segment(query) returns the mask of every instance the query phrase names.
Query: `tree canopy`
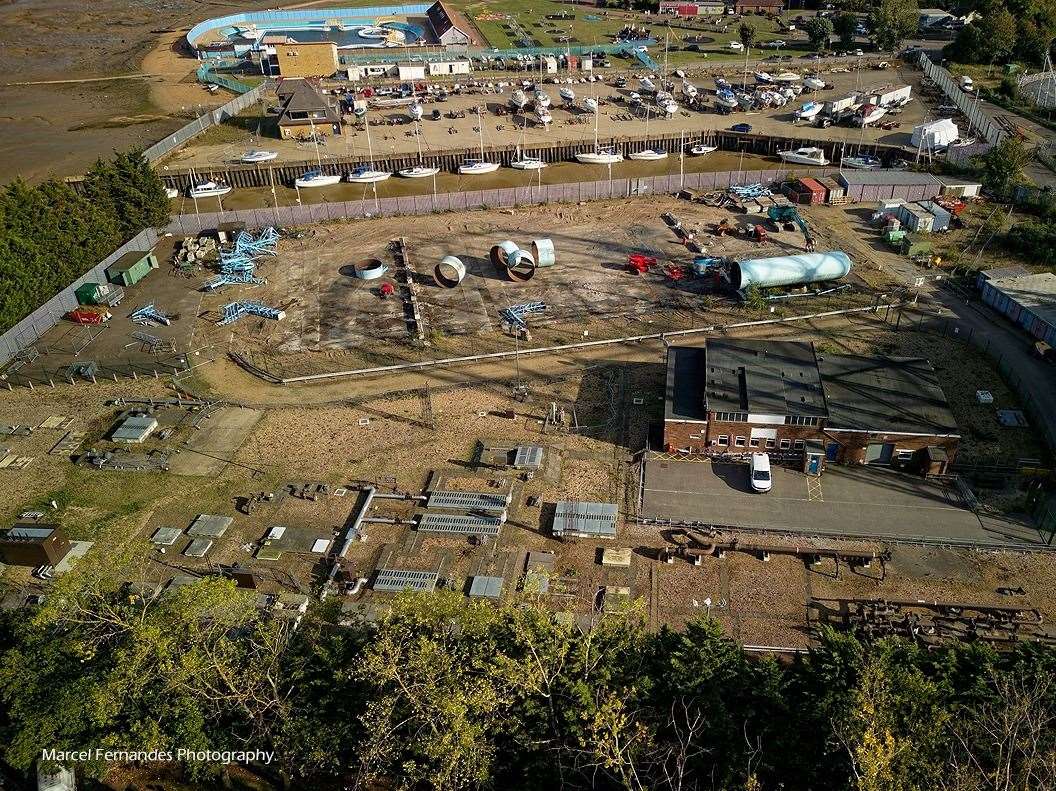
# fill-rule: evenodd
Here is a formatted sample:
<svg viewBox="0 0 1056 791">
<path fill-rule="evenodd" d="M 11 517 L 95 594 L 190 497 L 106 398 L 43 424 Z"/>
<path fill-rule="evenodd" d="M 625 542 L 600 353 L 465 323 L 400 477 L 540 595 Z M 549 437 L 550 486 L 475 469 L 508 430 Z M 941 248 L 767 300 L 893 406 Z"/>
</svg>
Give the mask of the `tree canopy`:
<svg viewBox="0 0 1056 791">
<path fill-rule="evenodd" d="M 747 656 L 709 617 L 692 622 L 683 630 L 647 631 L 639 607 L 593 616 L 589 623 L 555 615 L 528 593 L 501 603 L 470 603 L 460 593 L 401 594 L 378 622 L 338 626 L 329 603 L 317 606 L 299 629 L 266 615 L 228 581 L 207 578 L 162 595 L 127 588 L 113 559 L 94 565 L 89 558 L 58 584 L 48 603 L 12 627 L 0 663 L 0 694 L 6 706 L 2 757 L 19 770 L 30 771 L 42 748 L 98 744 L 137 748 L 178 743 L 210 750 L 247 746 L 276 750 L 282 777 L 293 787 L 309 787 L 333 777 L 352 788 L 459 789 L 739 789 L 820 788 L 853 791 L 972 791 L 983 788 L 1041 789 L 1056 767 L 1056 653 L 1031 645 L 1000 653 L 979 644 L 956 644 L 934 651 L 894 638 L 866 644 L 850 634 L 824 630 L 815 649 L 789 663 Z M 218 782 L 219 767 L 188 765 L 184 772 L 201 788 Z M 89 764 L 88 772 L 102 775 L 108 767 Z"/>
<path fill-rule="evenodd" d="M 879 50 L 893 52 L 899 48 L 904 40 L 913 35 L 918 30 L 919 8 L 917 0 L 877 0 L 869 8 L 868 18 L 871 38 Z"/>
<path fill-rule="evenodd" d="M 88 173 L 81 192 L 58 180 L 49 180 L 35 187 L 17 180 L 0 189 L 0 333 L 12 326 L 143 229 L 167 224 L 169 219 L 168 201 L 160 178 L 137 150 L 116 155 L 112 160 L 99 160 Z"/>
</svg>

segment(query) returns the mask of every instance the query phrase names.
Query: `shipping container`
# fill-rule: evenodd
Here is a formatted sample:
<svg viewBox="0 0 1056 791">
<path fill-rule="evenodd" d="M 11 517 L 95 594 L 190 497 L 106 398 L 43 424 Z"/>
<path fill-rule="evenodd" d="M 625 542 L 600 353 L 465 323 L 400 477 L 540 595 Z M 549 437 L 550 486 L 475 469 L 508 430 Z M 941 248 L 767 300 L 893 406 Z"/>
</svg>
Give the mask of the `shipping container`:
<svg viewBox="0 0 1056 791">
<path fill-rule="evenodd" d="M 158 261 L 153 252 L 145 251 L 131 251 L 123 255 L 106 269 L 107 278 L 113 283 L 127 287 L 133 286 L 149 274 L 151 270 L 158 268 Z"/>
<path fill-rule="evenodd" d="M 826 200 L 829 204 L 840 200 L 846 196 L 846 189 L 834 179 L 830 177 L 819 177 L 816 179 L 826 190 Z"/>
<path fill-rule="evenodd" d="M 107 283 L 102 284 L 93 282 L 88 282 L 78 287 L 75 291 L 75 295 L 80 305 L 97 305 L 114 306 L 120 304 L 124 296 L 124 288 Z"/>
<path fill-rule="evenodd" d="M 797 180 L 794 189 L 796 196 L 796 202 L 805 205 L 816 205 L 825 203 L 826 197 L 826 188 L 816 179 L 807 177 Z"/>
</svg>

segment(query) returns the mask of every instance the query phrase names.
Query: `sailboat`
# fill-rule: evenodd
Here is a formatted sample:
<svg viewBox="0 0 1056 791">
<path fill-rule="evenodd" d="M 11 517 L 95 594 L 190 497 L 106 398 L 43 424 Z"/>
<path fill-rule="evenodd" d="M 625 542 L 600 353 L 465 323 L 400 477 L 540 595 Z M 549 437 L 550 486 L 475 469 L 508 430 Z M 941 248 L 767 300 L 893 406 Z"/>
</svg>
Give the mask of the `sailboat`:
<svg viewBox="0 0 1056 791">
<path fill-rule="evenodd" d="M 540 170 L 546 167 L 548 163 L 537 157 L 531 157 L 522 155 L 520 146 L 518 146 L 516 157 L 510 163 L 511 168 L 523 170 Z"/>
<path fill-rule="evenodd" d="M 628 155 L 628 159 L 639 161 L 655 161 L 667 158 L 667 152 L 659 148 L 651 147 L 639 151 L 633 152 Z M 648 134 L 650 115 L 650 111 L 647 107 L 646 124 L 646 136 L 648 139 Z"/>
<path fill-rule="evenodd" d="M 375 170 L 373 164 L 373 159 L 372 146 L 369 128 L 369 121 L 365 125 L 368 148 L 368 155 L 371 161 L 369 166 L 366 165 L 358 167 L 349 173 L 345 179 L 350 183 L 375 183 L 386 180 L 391 176 L 391 172 Z"/>
<path fill-rule="evenodd" d="M 278 153 L 273 151 L 253 149 L 245 152 L 240 158 L 240 162 L 246 164 L 259 163 L 273 160 L 277 158 Z"/>
<path fill-rule="evenodd" d="M 408 113 L 412 120 L 416 122 L 422 120 L 424 109 L 420 102 L 416 100 L 408 109 Z"/>
<path fill-rule="evenodd" d="M 813 90 L 820 90 L 825 88 L 826 83 L 816 75 L 805 78 L 803 82 L 806 88 Z"/>
<path fill-rule="evenodd" d="M 584 152 L 578 153 L 574 156 L 580 163 L 610 165 L 623 161 L 623 155 L 610 148 L 601 148 L 599 145 L 599 131 L 598 127 L 599 115 L 595 110 L 594 149 L 592 152 Z"/>
<path fill-rule="evenodd" d="M 598 101 L 593 97 L 589 97 L 584 101 L 584 105 L 587 110 L 592 113 L 597 113 L 599 109 Z"/>
<path fill-rule="evenodd" d="M 702 143 L 697 143 L 691 146 L 690 151 L 691 155 L 705 155 L 714 151 L 719 150 L 717 146 L 708 145 L 701 142 Z"/>
<path fill-rule="evenodd" d="M 434 176 L 440 172 L 440 167 L 429 166 L 425 165 L 422 160 L 421 137 L 421 131 L 419 126 L 415 135 L 418 147 L 419 164 L 411 167 L 399 170 L 398 175 L 405 178 L 422 178 Z"/>
<path fill-rule="evenodd" d="M 477 111 L 477 116 L 479 133 L 480 159 L 467 159 L 459 166 L 458 173 L 464 175 L 477 175 L 490 173 L 496 171 L 499 167 L 498 163 L 490 162 L 484 159 L 483 142 L 483 124 L 480 113 L 480 109 L 478 106 Z"/>
<path fill-rule="evenodd" d="M 562 100 L 567 103 L 572 103 L 575 99 L 575 94 L 574 90 L 570 87 L 563 87 L 559 89 L 559 94 Z"/>
<path fill-rule="evenodd" d="M 528 103 L 528 99 L 524 91 L 520 89 L 516 89 L 510 97 L 509 102 L 510 106 L 516 111 L 522 111 Z"/>
<path fill-rule="evenodd" d="M 300 177 L 295 180 L 295 187 L 300 188 L 309 188 L 329 186 L 341 182 L 341 175 L 327 174 L 322 171 L 321 158 L 318 141 L 315 135 L 314 128 L 314 124 L 310 124 L 310 127 L 315 146 L 318 168 L 307 171 Z"/>
</svg>

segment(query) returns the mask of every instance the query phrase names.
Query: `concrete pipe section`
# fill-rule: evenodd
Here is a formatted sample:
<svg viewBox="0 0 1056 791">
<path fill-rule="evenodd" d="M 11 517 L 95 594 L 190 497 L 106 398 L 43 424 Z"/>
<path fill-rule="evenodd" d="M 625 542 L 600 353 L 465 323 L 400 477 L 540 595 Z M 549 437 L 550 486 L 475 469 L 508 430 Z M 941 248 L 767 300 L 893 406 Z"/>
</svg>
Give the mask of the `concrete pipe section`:
<svg viewBox="0 0 1056 791">
<path fill-rule="evenodd" d="M 367 280 L 371 280 L 381 278 L 386 274 L 387 268 L 381 260 L 377 259 L 365 259 L 357 262 L 353 265 L 356 278 Z"/>
<path fill-rule="evenodd" d="M 490 253 L 490 257 L 492 262 L 495 266 L 504 268 L 509 266 L 508 259 L 519 249 L 513 241 L 506 240 L 492 247 Z"/>
<path fill-rule="evenodd" d="M 526 282 L 534 277 L 536 270 L 536 262 L 532 254 L 527 251 L 518 249 L 509 255 L 508 262 L 507 274 L 510 279 L 516 282 Z"/>
<path fill-rule="evenodd" d="M 466 274 L 466 269 L 464 263 L 458 258 L 454 256 L 446 256 L 438 263 L 434 269 L 434 279 L 439 286 L 450 289 L 457 287 L 462 281 Z"/>
<path fill-rule="evenodd" d="M 546 267 L 553 266 L 556 261 L 556 251 L 552 239 L 546 238 L 534 240 L 531 246 L 531 252 L 537 267 Z"/>
</svg>

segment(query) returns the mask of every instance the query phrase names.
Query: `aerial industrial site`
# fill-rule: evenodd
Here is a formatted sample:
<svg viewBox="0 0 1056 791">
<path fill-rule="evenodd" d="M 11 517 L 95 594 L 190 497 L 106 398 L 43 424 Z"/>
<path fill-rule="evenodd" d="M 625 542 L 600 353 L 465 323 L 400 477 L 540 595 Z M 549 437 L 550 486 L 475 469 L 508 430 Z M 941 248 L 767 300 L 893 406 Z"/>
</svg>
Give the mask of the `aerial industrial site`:
<svg viewBox="0 0 1056 791">
<path fill-rule="evenodd" d="M 875 745 L 864 724 L 870 663 L 896 654 L 948 694 L 935 674 L 976 650 L 995 680 L 971 680 L 1012 696 L 1029 656 L 1040 753 L 1016 757 L 1014 788 L 1050 787 L 1056 600 L 1056 274 L 1042 234 L 1052 180 L 1050 83 L 1002 56 L 1004 77 L 956 56 L 975 18 L 888 0 L 908 22 L 896 36 L 868 8 L 785 8 L 778 0 L 637 6 L 439 2 L 396 6 L 158 6 L 150 35 L 121 45 L 93 32 L 88 77 L 69 82 L 41 60 L 7 92 L 25 105 L 57 106 L 57 91 L 114 91 L 63 132 L 12 151 L 0 227 L 0 591 L 4 782 L 15 788 L 621 788 L 938 787 L 892 759 L 889 784 L 866 784 L 860 770 Z M 678 692 L 681 725 L 651 671 L 676 686 L 676 643 L 706 636 L 726 667 L 776 674 L 788 717 L 797 674 L 854 653 L 853 700 L 828 717 L 839 742 L 827 780 L 747 734 L 773 717 L 739 699 L 706 737 L 689 713 L 712 719 L 699 693 Z M 586 658 L 596 640 L 606 658 L 649 656 L 673 670 L 600 671 Z M 922 727 L 975 720 L 959 690 Z M 935 773 L 967 759 L 953 737 L 931 746 Z M 531 728 L 528 713 L 560 698 L 577 714 Z M 553 686 L 581 662 L 584 691 L 556 693 Z M 739 737 L 726 766 L 714 753 L 722 728 Z M 999 98 L 1007 79 L 1030 112 Z M 964 777 L 995 777 L 981 756 Z M 114 59 L 135 43 L 137 67 Z"/>
</svg>

